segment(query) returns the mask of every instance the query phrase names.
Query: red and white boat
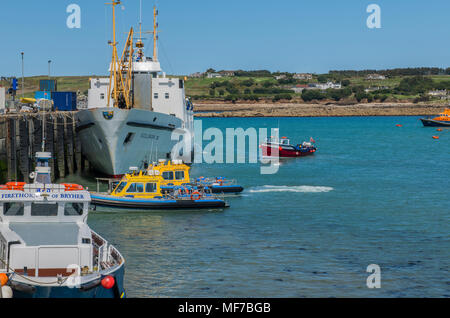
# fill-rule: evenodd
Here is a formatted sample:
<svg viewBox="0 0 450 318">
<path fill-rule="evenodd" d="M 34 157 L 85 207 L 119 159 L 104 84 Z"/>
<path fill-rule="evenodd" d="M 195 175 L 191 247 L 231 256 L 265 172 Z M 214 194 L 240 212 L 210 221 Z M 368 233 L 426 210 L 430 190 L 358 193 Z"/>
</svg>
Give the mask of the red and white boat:
<svg viewBox="0 0 450 318">
<path fill-rule="evenodd" d="M 312 137 L 309 142 L 304 142 L 295 146 L 290 144 L 290 140 L 286 137 L 283 137 L 280 139 L 269 137 L 265 143 L 261 144 L 262 153 L 263 157 L 276 157 L 278 156 L 284 158 L 295 157 L 299 157 L 306 156 L 314 154 L 318 149 L 314 146 L 315 141 Z"/>
</svg>

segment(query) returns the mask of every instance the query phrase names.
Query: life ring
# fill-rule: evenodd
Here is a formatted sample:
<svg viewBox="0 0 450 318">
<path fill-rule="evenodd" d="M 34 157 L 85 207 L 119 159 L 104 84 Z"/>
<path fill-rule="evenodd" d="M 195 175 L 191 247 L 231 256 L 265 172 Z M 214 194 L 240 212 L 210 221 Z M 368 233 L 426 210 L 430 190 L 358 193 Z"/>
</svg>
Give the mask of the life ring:
<svg viewBox="0 0 450 318">
<path fill-rule="evenodd" d="M 192 193 L 191 196 L 191 200 L 197 201 L 198 200 L 201 198 L 201 193 L 197 191 L 196 191 Z"/>
</svg>

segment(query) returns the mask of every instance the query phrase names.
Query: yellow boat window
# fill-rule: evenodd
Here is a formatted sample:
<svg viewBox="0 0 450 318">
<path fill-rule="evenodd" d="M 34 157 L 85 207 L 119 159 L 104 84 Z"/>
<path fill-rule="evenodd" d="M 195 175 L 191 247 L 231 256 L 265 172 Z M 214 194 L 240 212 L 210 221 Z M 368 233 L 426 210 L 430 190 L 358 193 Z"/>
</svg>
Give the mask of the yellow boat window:
<svg viewBox="0 0 450 318">
<path fill-rule="evenodd" d="M 146 186 L 146 193 L 156 193 L 157 191 L 157 184 L 155 183 L 147 183 Z"/>
<path fill-rule="evenodd" d="M 162 175 L 163 179 L 166 180 L 172 180 L 174 179 L 174 175 L 173 171 L 165 171 L 167 172 L 163 172 Z"/>
<path fill-rule="evenodd" d="M 115 193 L 119 193 L 126 187 L 127 183 L 128 182 L 121 182 L 116 188 L 114 191 Z"/>
<path fill-rule="evenodd" d="M 185 176 L 184 171 L 176 171 L 175 174 L 175 179 L 178 180 L 184 180 Z"/>
<path fill-rule="evenodd" d="M 143 183 L 132 183 L 129 187 L 126 192 L 129 193 L 143 193 L 144 191 L 144 187 Z"/>
</svg>

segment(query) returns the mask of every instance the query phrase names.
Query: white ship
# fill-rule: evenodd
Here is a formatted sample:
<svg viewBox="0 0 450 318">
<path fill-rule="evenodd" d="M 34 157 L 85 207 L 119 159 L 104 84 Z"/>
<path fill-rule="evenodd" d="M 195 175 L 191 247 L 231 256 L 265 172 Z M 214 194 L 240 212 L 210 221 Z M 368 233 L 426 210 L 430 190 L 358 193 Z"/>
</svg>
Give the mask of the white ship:
<svg viewBox="0 0 450 318">
<path fill-rule="evenodd" d="M 117 54 L 117 46 L 114 21 L 114 40 L 110 43 L 113 48 L 112 61 L 110 65 L 110 78 L 94 78 L 90 80 L 90 87 L 88 95 L 88 108 L 77 113 L 77 129 L 82 145 L 82 153 L 96 170 L 110 176 L 119 176 L 127 172 L 130 166 L 144 166 L 159 159 L 181 159 L 189 163 L 193 157 L 193 106 L 185 95 L 184 80 L 179 78 L 167 78 L 160 65 L 157 54 L 158 27 L 157 20 L 158 11 L 154 7 L 153 54 L 151 58 L 144 56 L 142 37 L 142 17 L 140 23 L 138 41 L 133 43 L 134 30 L 131 29 L 121 57 Z M 112 1 L 113 19 L 115 18 L 115 7 L 121 1 Z M 183 142 L 182 148 L 179 141 Z"/>
</svg>

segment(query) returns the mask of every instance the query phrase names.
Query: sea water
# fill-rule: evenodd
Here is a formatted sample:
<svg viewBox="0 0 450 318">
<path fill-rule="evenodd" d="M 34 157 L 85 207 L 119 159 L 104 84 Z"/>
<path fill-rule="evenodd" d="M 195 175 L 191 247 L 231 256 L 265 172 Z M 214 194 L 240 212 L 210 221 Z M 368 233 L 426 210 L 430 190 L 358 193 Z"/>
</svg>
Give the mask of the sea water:
<svg viewBox="0 0 450 318">
<path fill-rule="evenodd" d="M 296 144 L 314 137 L 319 150 L 312 156 L 281 161 L 277 174 L 264 176 L 260 172 L 261 164 L 195 164 L 192 169 L 192 176 L 223 176 L 237 180 L 245 189 L 242 195 L 226 196 L 226 200 L 232 207 L 224 210 L 133 212 L 104 213 L 92 212 L 89 218 L 89 225 L 116 246 L 126 258 L 125 285 L 128 297 L 450 297 L 450 129 L 437 132 L 435 128 L 424 128 L 417 117 L 357 117 L 353 118 L 211 118 L 202 120 L 203 128 L 216 127 L 225 132 L 225 128 L 280 128 L 280 136 L 287 136 Z M 371 263 L 380 266 L 381 288 L 370 289 L 367 285 L 367 268 Z M 81 182 L 95 190 L 93 179 L 73 176 L 65 180 Z M 439 140 L 432 139 L 433 135 L 441 136 Z"/>
</svg>

